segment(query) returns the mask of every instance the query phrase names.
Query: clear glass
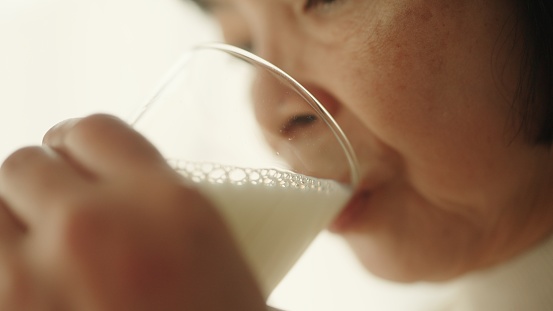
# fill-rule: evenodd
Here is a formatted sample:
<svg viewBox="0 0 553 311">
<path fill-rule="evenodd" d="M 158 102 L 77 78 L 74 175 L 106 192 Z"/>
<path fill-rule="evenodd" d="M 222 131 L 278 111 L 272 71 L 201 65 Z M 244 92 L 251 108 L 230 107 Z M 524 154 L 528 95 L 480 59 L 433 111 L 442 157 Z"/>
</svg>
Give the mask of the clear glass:
<svg viewBox="0 0 553 311">
<path fill-rule="evenodd" d="M 198 46 L 187 53 L 168 75 L 153 98 L 138 111 L 131 124 L 153 142 L 176 170 L 211 200 L 229 224 L 232 232 L 261 286 L 266 299 L 320 231 L 324 229 L 348 202 L 358 182 L 357 161 L 347 138 L 328 112 L 306 89 L 287 74 L 268 62 L 248 52 L 232 46 L 217 43 Z"/>
</svg>

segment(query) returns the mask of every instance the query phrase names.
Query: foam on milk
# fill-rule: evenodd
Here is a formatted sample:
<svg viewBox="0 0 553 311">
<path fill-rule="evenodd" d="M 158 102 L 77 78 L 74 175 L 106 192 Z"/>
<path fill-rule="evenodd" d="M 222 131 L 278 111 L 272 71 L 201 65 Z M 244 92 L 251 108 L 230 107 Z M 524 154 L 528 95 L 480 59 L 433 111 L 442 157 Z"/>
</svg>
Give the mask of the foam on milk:
<svg viewBox="0 0 553 311">
<path fill-rule="evenodd" d="M 229 224 L 241 249 L 257 277 L 266 297 L 277 285 L 320 231 L 326 227 L 346 203 L 351 194 L 351 188 L 331 180 L 319 179 L 295 173 L 273 169 L 253 169 L 198 162 L 174 161 L 170 163 L 187 179 L 193 182 L 198 189 L 214 203 Z"/>
</svg>

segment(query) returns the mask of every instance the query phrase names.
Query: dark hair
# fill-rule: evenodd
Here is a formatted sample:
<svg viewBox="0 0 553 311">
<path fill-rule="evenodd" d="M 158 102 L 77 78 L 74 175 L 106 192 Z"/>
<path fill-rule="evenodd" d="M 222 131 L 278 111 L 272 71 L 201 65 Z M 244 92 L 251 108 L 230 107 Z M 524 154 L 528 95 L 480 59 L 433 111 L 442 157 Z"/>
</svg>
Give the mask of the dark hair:
<svg viewBox="0 0 553 311">
<path fill-rule="evenodd" d="M 534 143 L 550 147 L 553 146 L 553 0 L 518 0 L 517 10 L 518 26 L 521 26 L 522 44 L 523 49 L 521 63 L 521 70 L 517 92 L 514 103 L 515 108 L 521 118 L 520 128 Z"/>
</svg>

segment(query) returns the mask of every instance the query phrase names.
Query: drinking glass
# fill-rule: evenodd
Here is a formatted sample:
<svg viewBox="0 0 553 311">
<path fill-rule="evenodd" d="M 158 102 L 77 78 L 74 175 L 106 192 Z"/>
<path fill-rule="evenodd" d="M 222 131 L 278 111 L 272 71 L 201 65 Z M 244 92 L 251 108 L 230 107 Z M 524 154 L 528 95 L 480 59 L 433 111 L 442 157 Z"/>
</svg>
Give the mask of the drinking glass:
<svg viewBox="0 0 553 311">
<path fill-rule="evenodd" d="M 348 202 L 358 181 L 357 163 L 351 146 L 343 132 L 325 108 L 299 83 L 277 67 L 251 53 L 226 44 L 212 43 L 197 46 L 186 53 L 164 80 L 151 100 L 146 103 L 131 120 L 131 125 L 154 143 L 171 165 L 194 187 L 212 201 L 229 225 L 232 233 L 259 283 L 266 298 L 291 268 L 318 233 L 323 230 Z"/>
</svg>

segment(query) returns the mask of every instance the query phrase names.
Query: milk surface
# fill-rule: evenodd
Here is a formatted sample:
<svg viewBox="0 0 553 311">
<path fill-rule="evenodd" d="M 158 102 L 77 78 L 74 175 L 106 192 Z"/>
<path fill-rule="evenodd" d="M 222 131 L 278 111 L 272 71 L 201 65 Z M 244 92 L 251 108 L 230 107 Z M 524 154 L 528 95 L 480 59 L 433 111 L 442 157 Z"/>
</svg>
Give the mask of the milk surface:
<svg viewBox="0 0 553 311">
<path fill-rule="evenodd" d="M 234 236 L 258 280 L 266 297 L 270 294 L 320 231 L 325 228 L 345 205 L 351 194 L 351 188 L 331 180 L 318 179 L 286 171 L 271 169 L 250 169 L 207 163 L 181 162 L 171 163 L 184 177 L 192 182 L 219 210 L 230 226 Z"/>
</svg>

